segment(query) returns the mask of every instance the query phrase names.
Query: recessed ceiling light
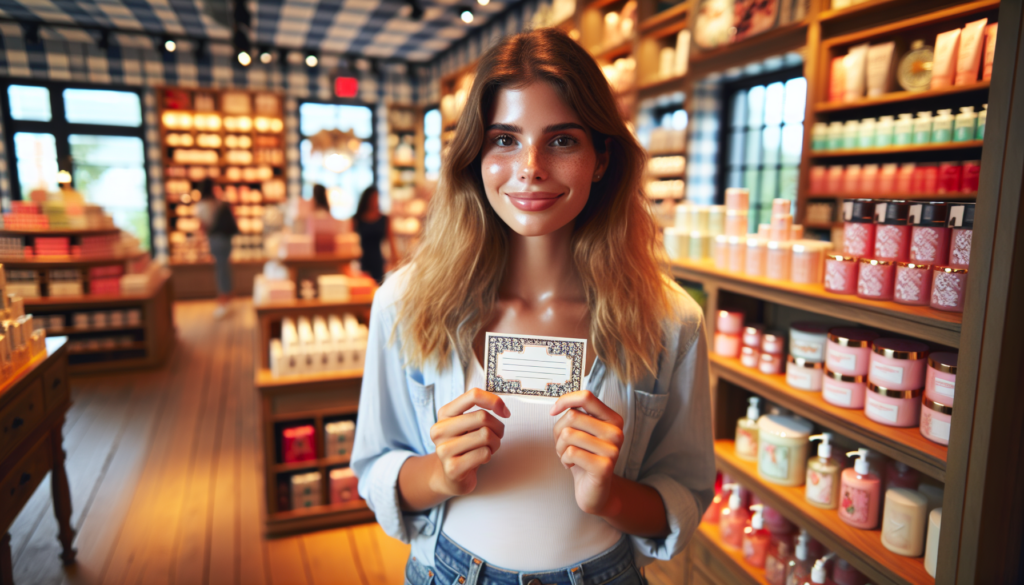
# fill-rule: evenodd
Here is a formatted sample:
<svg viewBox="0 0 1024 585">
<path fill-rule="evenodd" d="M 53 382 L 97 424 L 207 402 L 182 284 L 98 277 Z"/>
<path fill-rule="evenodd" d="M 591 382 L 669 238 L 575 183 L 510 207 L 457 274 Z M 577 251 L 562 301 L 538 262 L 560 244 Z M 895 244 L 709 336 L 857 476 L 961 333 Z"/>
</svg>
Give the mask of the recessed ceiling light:
<svg viewBox="0 0 1024 585">
<path fill-rule="evenodd" d="M 273 60 L 273 56 L 269 50 L 263 50 L 260 55 L 260 62 L 264 64 L 269 64 Z"/>
<path fill-rule="evenodd" d="M 175 52 L 177 47 L 176 42 L 172 39 L 167 39 L 165 40 L 163 45 L 166 52 L 171 53 Z"/>
<path fill-rule="evenodd" d="M 252 59 L 249 53 L 245 51 L 240 51 L 237 56 L 238 62 L 244 67 L 250 66 Z"/>
<path fill-rule="evenodd" d="M 468 10 L 464 10 L 461 14 L 460 17 L 463 22 L 467 24 L 471 24 L 474 20 L 474 16 L 472 11 Z"/>
<path fill-rule="evenodd" d="M 318 63 L 318 59 L 316 55 L 311 53 L 306 56 L 305 61 L 306 65 L 311 68 L 316 67 Z"/>
</svg>

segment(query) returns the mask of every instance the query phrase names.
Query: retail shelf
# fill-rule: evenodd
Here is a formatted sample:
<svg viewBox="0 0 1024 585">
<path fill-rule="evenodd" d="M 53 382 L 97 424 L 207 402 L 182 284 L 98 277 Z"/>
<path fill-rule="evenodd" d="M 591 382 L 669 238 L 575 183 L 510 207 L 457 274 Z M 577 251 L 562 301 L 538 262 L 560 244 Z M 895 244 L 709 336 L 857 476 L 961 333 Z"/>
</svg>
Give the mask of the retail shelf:
<svg viewBox="0 0 1024 585">
<path fill-rule="evenodd" d="M 615 46 L 606 48 L 600 48 L 593 53 L 595 60 L 611 62 L 618 58 L 628 55 L 633 49 L 633 40 L 627 40 Z"/>
<path fill-rule="evenodd" d="M 352 458 L 349 456 L 342 457 L 336 456 L 334 457 L 324 457 L 310 460 L 288 463 L 277 463 L 270 466 L 272 471 L 276 473 L 284 473 L 314 468 L 323 469 L 331 468 L 348 464 Z"/>
<path fill-rule="evenodd" d="M 866 157 L 876 157 L 895 154 L 927 152 L 957 151 L 981 149 L 983 145 L 983 140 L 973 140 L 973 141 L 897 146 L 878 148 L 822 151 L 813 151 L 809 154 L 811 159 Z"/>
<path fill-rule="evenodd" d="M 816 223 L 810 222 L 804 222 L 801 224 L 805 229 L 824 230 L 829 230 L 834 228 L 843 226 L 843 222 L 837 221 L 835 222 Z"/>
<path fill-rule="evenodd" d="M 686 75 L 675 76 L 638 85 L 638 92 L 645 94 L 658 93 L 675 85 L 681 83 L 686 79 Z"/>
<path fill-rule="evenodd" d="M 815 112 L 820 113 L 836 112 L 862 109 L 877 106 L 949 96 L 978 91 L 987 91 L 990 86 L 990 81 L 981 81 L 973 84 L 952 86 L 939 89 L 913 92 L 909 91 L 899 91 L 887 93 L 880 96 L 868 97 L 849 102 L 820 102 L 815 105 Z"/>
<path fill-rule="evenodd" d="M 853 565 L 877 585 L 898 584 L 929 585 L 936 581 L 925 571 L 922 557 L 912 558 L 896 554 L 885 548 L 881 542 L 879 529 L 871 530 L 861 530 L 848 525 L 840 519 L 836 511 L 820 509 L 806 502 L 804 486 L 786 487 L 763 481 L 757 471 L 757 463 L 745 461 L 736 456 L 733 440 L 715 440 L 715 453 L 719 469 L 753 492 L 767 505 L 777 510 L 788 519 L 805 528 L 812 537 Z"/>
<path fill-rule="evenodd" d="M 681 2 L 676 5 L 651 16 L 641 21 L 637 29 L 642 36 L 646 33 L 679 16 L 686 15 L 688 11 L 689 2 Z"/>
<path fill-rule="evenodd" d="M 268 513 L 266 519 L 266 536 L 278 536 L 365 522 L 373 519 L 374 515 L 363 500 L 358 500 L 352 503 L 324 505 L 289 511 Z"/>
<path fill-rule="evenodd" d="M 750 58 L 763 59 L 766 51 L 773 51 L 776 47 L 791 44 L 794 48 L 805 44 L 806 32 L 809 22 L 808 18 L 800 21 L 789 23 L 760 34 L 737 41 L 730 44 L 706 51 L 693 51 L 691 48 L 690 65 L 691 70 L 698 69 L 702 72 L 715 70 L 725 66 L 747 62 Z"/>
<path fill-rule="evenodd" d="M 140 251 L 136 253 L 124 255 L 92 258 L 93 257 L 51 256 L 38 257 L 29 259 L 14 257 L 0 257 L 0 262 L 8 269 L 17 269 L 34 268 L 39 269 L 82 268 L 92 266 L 105 265 L 134 260 L 149 253 Z"/>
<path fill-rule="evenodd" d="M 307 385 L 314 385 L 351 380 L 356 380 L 362 377 L 363 370 L 352 370 L 312 373 L 308 374 L 274 377 L 268 368 L 258 368 L 255 375 L 255 384 L 258 389 L 265 389 L 284 388 Z M 296 418 L 291 412 L 287 418 Z"/>
<path fill-rule="evenodd" d="M 135 325 L 115 326 L 102 328 L 88 327 L 65 327 L 58 330 L 46 329 L 48 335 L 58 336 L 65 335 L 90 334 L 101 334 L 119 332 L 145 330 L 144 324 Z"/>
<path fill-rule="evenodd" d="M 744 560 L 741 550 L 727 546 L 721 538 L 719 526 L 708 522 L 701 522 L 694 536 L 715 558 L 719 564 L 728 570 L 735 583 L 740 583 L 746 585 L 768 585 L 763 568 L 755 567 Z"/>
<path fill-rule="evenodd" d="M 851 33 L 830 38 L 822 43 L 823 48 L 827 49 L 847 46 L 861 42 L 879 39 L 889 39 L 902 34 L 917 34 L 918 29 L 932 29 L 936 23 L 951 20 L 961 20 L 977 13 L 999 10 L 1000 0 L 980 0 L 957 5 L 883 25 L 859 30 Z M 830 19 L 838 18 L 844 15 L 829 15 Z M 862 10 L 866 10 L 870 6 L 858 7 Z M 959 27 L 960 23 L 952 25 Z M 913 35 L 911 38 L 920 38 Z"/>
<path fill-rule="evenodd" d="M 157 295 L 170 277 L 169 273 L 165 272 L 152 280 L 148 291 L 140 294 L 100 295 L 89 295 L 58 297 L 41 297 L 24 299 L 26 310 L 85 310 L 109 306 L 119 306 L 140 303 L 151 299 Z"/>
<path fill-rule="evenodd" d="M 838 295 L 827 292 L 822 285 L 809 285 L 749 276 L 744 274 L 727 272 L 717 269 L 711 260 L 699 261 L 675 260 L 672 266 L 674 275 L 681 279 L 705 284 L 755 298 L 830 317 L 836 317 L 899 334 L 905 335 L 952 347 L 959 347 L 962 314 L 935 310 L 928 307 L 902 305 L 889 301 L 874 301 L 860 298 L 854 295 Z"/>
<path fill-rule="evenodd" d="M 119 228 L 114 227 L 110 228 L 98 228 L 64 229 L 30 230 L 8 229 L 0 229 L 0 236 L 8 237 L 12 236 L 45 237 L 70 237 L 89 236 L 112 235 L 118 234 L 122 231 Z"/>
<path fill-rule="evenodd" d="M 116 352 L 143 350 L 148 349 L 145 342 L 140 341 L 138 342 L 134 342 L 130 345 L 118 345 L 114 347 L 93 349 L 75 350 L 69 348 L 69 356 L 86 355 L 93 355 L 106 354 Z"/>
<path fill-rule="evenodd" d="M 786 384 L 785 375 L 768 375 L 742 365 L 739 360 L 711 354 L 713 370 L 719 377 L 792 411 L 871 449 L 910 466 L 940 481 L 945 481 L 946 464 L 948 448 L 933 442 L 922 436 L 918 428 L 900 428 L 883 425 L 868 419 L 862 410 L 846 409 L 830 404 L 823 399 L 821 392 L 812 392 L 795 389 Z"/>
<path fill-rule="evenodd" d="M 819 13 L 818 20 L 822 22 L 868 12 L 880 8 L 889 8 L 885 5 L 893 5 L 899 3 L 899 0 L 869 0 L 856 5 L 843 8 L 825 10 Z"/>
<path fill-rule="evenodd" d="M 285 314 L 309 312 L 313 310 L 334 309 L 340 310 L 349 309 L 369 308 L 373 299 L 373 294 L 367 295 L 354 295 L 347 301 L 341 301 L 314 299 L 296 299 L 284 301 L 254 302 L 254 306 L 258 314 L 263 313 L 278 313 Z"/>
<path fill-rule="evenodd" d="M 971 192 L 969 193 L 913 193 L 909 194 L 893 193 L 882 194 L 872 193 L 848 194 L 811 194 L 807 195 L 807 200 L 810 201 L 821 199 L 851 199 L 866 198 L 874 200 L 884 200 L 889 199 L 896 200 L 919 201 L 973 201 L 977 199 L 977 192 Z"/>
</svg>

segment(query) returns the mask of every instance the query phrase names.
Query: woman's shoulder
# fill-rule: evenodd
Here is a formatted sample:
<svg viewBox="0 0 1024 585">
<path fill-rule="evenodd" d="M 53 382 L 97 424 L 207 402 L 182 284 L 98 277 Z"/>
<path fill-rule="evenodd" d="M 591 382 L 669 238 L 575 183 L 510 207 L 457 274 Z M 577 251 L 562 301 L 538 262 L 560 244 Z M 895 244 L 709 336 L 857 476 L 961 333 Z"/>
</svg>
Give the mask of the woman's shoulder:
<svg viewBox="0 0 1024 585">
<path fill-rule="evenodd" d="M 397 313 L 397 307 L 407 289 L 410 276 L 416 268 L 411 264 L 407 264 L 390 273 L 374 294 L 373 309 L 387 314 L 392 317 Z"/>
<path fill-rule="evenodd" d="M 673 281 L 667 283 L 669 302 L 669 310 L 665 323 L 665 333 L 671 339 L 689 340 L 702 328 L 704 317 L 704 309 L 679 284 Z"/>
</svg>

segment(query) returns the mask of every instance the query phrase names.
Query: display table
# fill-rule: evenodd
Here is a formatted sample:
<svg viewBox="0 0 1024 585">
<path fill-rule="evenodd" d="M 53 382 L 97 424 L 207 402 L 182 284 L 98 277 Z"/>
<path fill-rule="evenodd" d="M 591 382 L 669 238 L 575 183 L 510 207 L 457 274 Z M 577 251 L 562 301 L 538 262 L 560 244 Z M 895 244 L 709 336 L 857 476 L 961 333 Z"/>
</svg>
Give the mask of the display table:
<svg viewBox="0 0 1024 585">
<path fill-rule="evenodd" d="M 4 526 L 0 547 L 0 584 L 13 584 L 12 565 L 9 530 L 15 519 L 48 473 L 52 472 L 51 483 L 53 502 L 64 564 L 74 563 L 76 552 L 71 546 L 75 533 L 71 526 L 71 498 L 65 469 L 62 430 L 66 414 L 70 406 L 70 391 L 67 377 L 68 355 L 65 337 L 51 337 L 46 340 L 46 353 L 36 357 L 0 386 L 0 525 Z"/>
<path fill-rule="evenodd" d="M 171 277 L 173 283 L 174 299 L 179 300 L 213 298 L 217 296 L 215 269 L 212 261 L 186 262 L 171 261 L 170 265 Z M 266 258 L 257 260 L 235 260 L 231 261 L 232 273 L 232 294 L 238 296 L 248 296 L 252 294 L 254 277 L 262 272 Z"/>
<path fill-rule="evenodd" d="M 353 260 L 358 260 L 359 256 L 326 253 L 306 256 L 295 256 L 278 259 L 288 270 L 290 280 L 294 281 L 298 286 L 301 273 L 306 270 L 336 273 L 343 273 L 345 266 Z"/>
</svg>

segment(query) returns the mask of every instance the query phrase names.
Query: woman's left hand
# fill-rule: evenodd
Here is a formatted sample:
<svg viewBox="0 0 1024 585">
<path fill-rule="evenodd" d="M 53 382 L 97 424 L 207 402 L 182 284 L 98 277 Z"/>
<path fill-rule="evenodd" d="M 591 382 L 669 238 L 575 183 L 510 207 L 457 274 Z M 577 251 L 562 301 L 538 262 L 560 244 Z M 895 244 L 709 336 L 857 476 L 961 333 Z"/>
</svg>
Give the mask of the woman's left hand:
<svg viewBox="0 0 1024 585">
<path fill-rule="evenodd" d="M 589 514 L 602 515 L 606 513 L 611 493 L 615 467 L 624 438 L 622 417 L 589 392 L 584 390 L 564 395 L 557 400 L 551 411 L 552 416 L 556 416 L 568 410 L 554 425 L 554 437 L 556 441 L 556 451 L 562 462 L 573 473 L 576 501 L 581 510 Z"/>
</svg>

